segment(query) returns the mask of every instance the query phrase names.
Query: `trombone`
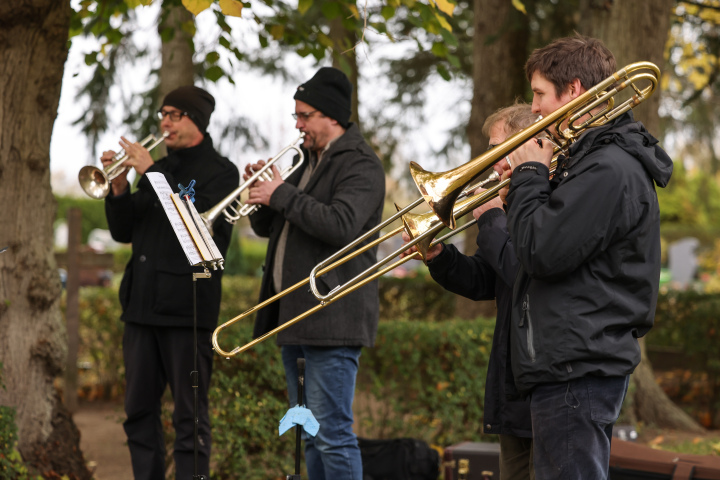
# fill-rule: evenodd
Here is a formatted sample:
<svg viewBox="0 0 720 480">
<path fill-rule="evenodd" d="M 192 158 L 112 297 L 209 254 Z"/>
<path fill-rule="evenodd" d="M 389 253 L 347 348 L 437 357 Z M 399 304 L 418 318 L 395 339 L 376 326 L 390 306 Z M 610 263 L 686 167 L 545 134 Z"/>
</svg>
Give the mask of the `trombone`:
<svg viewBox="0 0 720 480">
<path fill-rule="evenodd" d="M 326 294 L 321 294 L 316 286 L 316 278 L 331 269 L 328 265 L 347 254 L 365 240 L 401 217 L 410 234 L 407 213 L 425 200 L 444 225 L 452 229 L 456 227 L 455 220 L 458 216 L 455 211 L 456 202 L 479 186 L 466 186 L 498 161 L 541 132 L 549 133 L 547 128 L 554 124 L 559 138 L 548 138 L 554 147 L 553 156 L 567 152 L 567 147 L 572 143 L 587 129 L 603 125 L 645 101 L 654 91 L 658 83 L 659 69 L 651 62 L 638 62 L 625 67 L 572 101 L 530 126 L 511 136 L 502 143 L 467 163 L 447 172 L 433 173 L 425 171 L 416 162 L 411 162 L 411 173 L 422 194 L 420 198 L 315 267 L 310 275 L 311 290 L 319 301 L 329 301 L 346 289 L 360 282 L 374 269 L 381 267 L 391 259 L 385 258 L 344 284 L 336 286 Z M 614 96 L 629 86 L 634 89 L 635 95 L 616 107 Z M 424 260 L 431 237 L 419 242 L 420 254 Z M 642 80 L 647 80 L 650 84 L 641 91 L 634 83 Z M 616 83 L 621 77 L 626 79 L 606 93 L 604 89 Z M 590 118 L 581 123 L 575 124 L 588 113 Z M 639 70 L 646 70 L 629 78 L 629 74 Z M 563 130 L 561 125 L 567 120 L 567 128 Z M 590 113 L 601 106 L 598 112 Z"/>
<path fill-rule="evenodd" d="M 553 113 L 507 139 L 501 144 L 463 165 L 447 172 L 433 173 L 425 171 L 416 162 L 411 162 L 411 173 L 422 194 L 421 197 L 349 245 L 314 268 L 310 277 L 290 287 L 216 328 L 212 337 L 213 349 L 227 358 L 243 352 L 367 284 L 413 258 L 423 257 L 427 249 L 473 225 L 473 220 L 458 228 L 455 220 L 495 197 L 501 189 L 509 184 L 509 178 L 490 189 L 459 202 L 456 201 L 469 193 L 469 184 L 498 161 L 541 132 L 554 125 L 559 137 L 553 139 L 554 153 L 563 152 L 587 129 L 605 124 L 645 101 L 657 87 L 660 73 L 658 67 L 649 62 L 639 62 L 628 65 Z M 303 286 L 311 282 L 311 289 L 321 303 L 241 347 L 226 352 L 219 346 L 218 337 L 220 332 L 264 307 Z M 320 295 L 315 285 L 315 279 L 402 231 L 406 228 L 412 239 L 409 243 L 343 285 L 334 288 L 326 295 Z M 347 252 L 399 218 L 403 218 L 404 225 L 365 245 L 351 253 Z M 425 200 L 430 204 L 433 212 L 416 217 L 404 216 Z M 631 98 L 615 107 L 614 96 L 629 86 L 636 92 Z M 418 251 L 388 265 L 393 257 L 418 244 Z M 439 239 L 427 242 L 447 226 L 453 230 Z M 646 80 L 650 84 L 641 90 L 634 83 Z M 587 114 L 589 119 L 578 123 Z M 604 91 L 623 79 L 610 90 Z M 568 126 L 562 130 L 563 122 Z M 601 106 L 599 111 L 590 113 Z"/>
<path fill-rule="evenodd" d="M 242 217 L 247 216 L 257 211 L 261 205 L 255 204 L 244 204 L 241 200 L 241 194 L 257 180 L 261 179 L 266 181 L 273 180 L 271 167 L 290 150 L 294 150 L 300 158 L 296 163 L 285 168 L 280 171 L 281 177 L 285 179 L 301 166 L 304 161 L 304 155 L 298 143 L 305 137 L 303 131 L 298 138 L 272 158 L 259 170 L 216 205 L 200 215 L 211 236 L 213 233 L 212 225 L 221 214 L 225 216 L 227 222 L 233 225 Z"/>
<path fill-rule="evenodd" d="M 212 336 L 213 349 L 219 354 L 227 358 L 234 356 L 247 350 L 331 304 L 410 260 L 421 256 L 420 252 L 416 252 L 381 268 L 363 280 L 339 291 L 326 301 L 322 301 L 314 307 L 248 343 L 228 351 L 222 349 L 219 344 L 218 335 L 225 329 L 307 284 L 311 277 L 299 282 L 269 298 L 216 328 Z M 434 237 L 439 232 L 446 227 L 431 211 L 424 214 L 426 218 L 419 221 L 427 230 L 408 232 L 413 238 L 410 242 L 387 257 L 383 265 L 387 264 L 390 260 L 409 248 Z M 493 188 L 459 202 L 455 213 L 459 216 L 465 215 L 481 204 L 496 197 L 499 190 L 509 182 L 508 178 Z M 317 272 L 319 276 L 343 264 L 397 234 L 402 232 L 405 227 L 400 227 L 368 243 L 352 254 L 338 260 Z M 442 237 L 429 243 L 428 248 L 435 245 L 468 228 L 475 223 L 474 219 Z M 380 227 L 375 227 L 374 232 L 378 231 Z"/>
<path fill-rule="evenodd" d="M 95 199 L 100 199 L 104 198 L 109 194 L 111 181 L 125 172 L 129 168 L 123 164 L 129 157 L 123 149 L 112 158 L 113 162 L 102 169 L 89 165 L 82 168 L 79 173 L 78 178 L 80 185 L 87 195 Z M 141 146 L 146 147 L 148 151 L 152 150 L 166 139 L 170 132 L 164 132 L 162 137 L 158 140 L 152 133 L 139 142 Z"/>
<path fill-rule="evenodd" d="M 445 225 L 452 229 L 456 227 L 453 206 L 466 185 L 502 158 L 539 133 L 554 125 L 559 137 L 557 142 L 563 150 L 571 143 L 575 141 L 584 130 L 607 123 L 645 101 L 656 90 L 659 80 L 660 72 L 657 66 L 650 62 L 636 62 L 628 65 L 599 83 L 578 97 L 527 128 L 510 137 L 493 149 L 454 169 L 439 173 L 428 172 L 415 162 L 410 163 L 411 174 L 423 197 Z M 635 93 L 631 98 L 614 108 L 613 96 L 628 87 L 632 87 Z M 650 84 L 641 90 L 634 84 L 640 81 L 646 81 Z M 599 112 L 591 113 L 601 105 L 605 105 Z M 589 114 L 588 119 L 580 123 L 580 119 Z M 567 129 L 561 126 L 567 121 Z"/>
</svg>

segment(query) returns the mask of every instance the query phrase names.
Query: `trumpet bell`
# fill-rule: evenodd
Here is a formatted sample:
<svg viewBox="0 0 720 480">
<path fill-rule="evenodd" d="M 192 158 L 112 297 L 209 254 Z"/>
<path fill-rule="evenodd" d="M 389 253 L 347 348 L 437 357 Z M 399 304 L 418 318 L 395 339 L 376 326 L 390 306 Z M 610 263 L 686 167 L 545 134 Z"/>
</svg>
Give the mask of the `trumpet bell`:
<svg viewBox="0 0 720 480">
<path fill-rule="evenodd" d="M 79 173 L 78 178 L 81 187 L 87 195 L 95 199 L 103 199 L 108 195 L 110 188 L 110 183 L 108 178 L 104 171 L 96 167 L 88 165 L 82 168 Z"/>
</svg>

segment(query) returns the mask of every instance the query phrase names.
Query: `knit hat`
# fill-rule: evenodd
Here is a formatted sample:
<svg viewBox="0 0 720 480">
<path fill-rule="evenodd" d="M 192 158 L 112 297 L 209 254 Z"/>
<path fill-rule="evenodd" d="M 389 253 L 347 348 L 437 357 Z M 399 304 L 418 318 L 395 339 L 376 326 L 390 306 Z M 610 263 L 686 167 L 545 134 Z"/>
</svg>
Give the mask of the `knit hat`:
<svg viewBox="0 0 720 480">
<path fill-rule="evenodd" d="M 304 102 L 320 111 L 325 115 L 337 121 L 344 128 L 348 127 L 351 110 L 351 102 L 352 86 L 346 75 L 338 69 L 330 67 L 323 67 L 307 82 L 299 86 L 293 98 Z"/>
<path fill-rule="evenodd" d="M 203 89 L 195 86 L 184 86 L 175 89 L 166 95 L 161 106 L 171 106 L 188 113 L 189 118 L 196 124 L 201 133 L 205 133 L 212 113 L 214 109 L 215 103 L 213 96 Z"/>
</svg>

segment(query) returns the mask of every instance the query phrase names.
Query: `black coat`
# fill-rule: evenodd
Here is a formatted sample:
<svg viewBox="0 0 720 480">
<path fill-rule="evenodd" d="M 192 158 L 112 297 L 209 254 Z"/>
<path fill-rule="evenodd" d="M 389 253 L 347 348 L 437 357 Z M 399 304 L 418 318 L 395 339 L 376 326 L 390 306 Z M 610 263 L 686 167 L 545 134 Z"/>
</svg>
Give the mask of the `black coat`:
<svg viewBox="0 0 720 480">
<path fill-rule="evenodd" d="M 672 161 L 630 111 L 608 125 L 591 129 L 571 146 L 568 158 L 559 158 L 559 167 L 552 180 L 548 180 L 548 169 L 538 162 L 521 165 L 513 174 L 508 197 L 508 227 L 521 267 L 514 287 L 511 337 L 513 373 L 519 393 L 524 395 L 539 383 L 562 382 L 588 375 L 607 376 L 629 376 L 640 361 L 638 339 L 652 327 L 659 285 L 660 256 L 659 206 L 654 185 L 666 186 L 672 171 Z"/>
<path fill-rule="evenodd" d="M 146 325 L 163 326 L 193 326 L 193 272 L 202 271 L 200 267 L 191 266 L 148 179 L 144 175 L 139 179 L 137 192 L 107 197 L 104 205 L 111 234 L 116 241 L 132 244 L 132 256 L 126 267 L 119 293 L 123 321 Z M 201 213 L 216 205 L 239 185 L 239 174 L 236 166 L 214 150 L 211 138 L 206 134 L 201 145 L 171 152 L 146 171 L 163 173 L 174 192 L 179 192 L 178 183 L 187 186 L 192 179 L 196 180 L 195 208 Z M 221 293 L 221 270 L 211 271 L 212 278 L 197 281 L 198 328 L 214 329 L 217 323 Z M 224 257 L 231 238 L 232 226 L 221 217 L 214 224 L 214 240 Z"/>
<path fill-rule="evenodd" d="M 385 187 L 384 171 L 378 158 L 362 137 L 356 125 L 352 123 L 347 131 L 332 144 L 302 191 L 296 187 L 309 160 L 276 189 L 271 198 L 269 207 L 263 207 L 250 217 L 252 227 L 258 235 L 270 237 L 268 246 L 260 295 L 261 302 L 272 295 L 272 277 L 274 257 L 279 236 L 287 219 L 289 228 L 283 263 L 282 284 L 283 290 L 307 278 L 313 267 L 380 223 L 384 201 Z M 279 333 L 277 338 L 280 345 L 347 346 L 373 346 L 375 341 L 379 312 L 378 281 L 373 281 Z M 258 312 L 254 332 L 255 338 L 318 305 L 308 286 L 304 286 Z M 376 261 L 376 247 L 319 278 L 319 285 L 323 292 L 348 280 L 367 268 Z"/>
<path fill-rule="evenodd" d="M 519 266 L 506 226 L 506 214 L 497 207 L 486 212 L 478 220 L 477 250 L 473 256 L 467 256 L 459 252 L 454 245 L 444 245 L 443 251 L 427 265 L 434 280 L 449 291 L 473 300 L 496 300 L 497 310 L 496 322 L 487 373 L 485 389 L 483 429 L 486 434 L 506 434 L 528 438 L 532 436 L 529 402 L 525 400 L 507 400 L 505 393 L 506 376 L 510 375 L 509 342 L 510 315 L 512 299 L 512 288 Z"/>
</svg>

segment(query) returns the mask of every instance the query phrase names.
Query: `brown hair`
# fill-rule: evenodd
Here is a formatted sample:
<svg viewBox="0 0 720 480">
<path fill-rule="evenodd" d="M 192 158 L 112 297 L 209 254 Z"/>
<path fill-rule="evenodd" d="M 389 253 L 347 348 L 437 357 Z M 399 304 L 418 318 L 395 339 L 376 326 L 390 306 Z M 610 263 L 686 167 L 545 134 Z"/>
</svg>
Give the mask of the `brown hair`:
<svg viewBox="0 0 720 480">
<path fill-rule="evenodd" d="M 559 97 L 573 80 L 579 79 L 583 87 L 587 90 L 611 75 L 616 71 L 616 62 L 613 54 L 600 40 L 581 35 L 576 32 L 574 36 L 557 39 L 548 45 L 533 51 L 525 65 L 525 69 L 528 81 L 532 81 L 533 73 L 538 72 L 555 86 L 556 96 Z"/>
<path fill-rule="evenodd" d="M 533 113 L 530 105 L 520 101 L 516 101 L 513 105 L 499 109 L 488 117 L 485 121 L 482 128 L 482 132 L 486 137 L 490 137 L 490 130 L 497 122 L 504 122 L 504 130 L 506 134 L 511 135 L 516 133 L 523 129 L 528 127 L 534 123 L 537 119 L 538 115 Z"/>
</svg>

